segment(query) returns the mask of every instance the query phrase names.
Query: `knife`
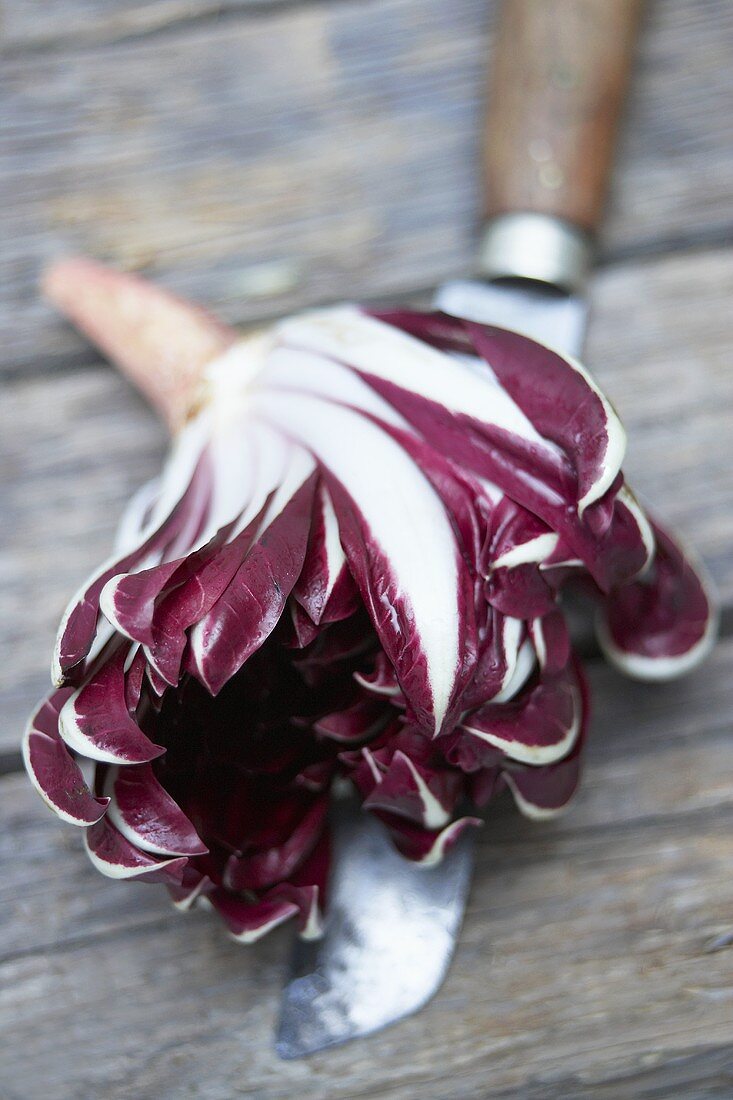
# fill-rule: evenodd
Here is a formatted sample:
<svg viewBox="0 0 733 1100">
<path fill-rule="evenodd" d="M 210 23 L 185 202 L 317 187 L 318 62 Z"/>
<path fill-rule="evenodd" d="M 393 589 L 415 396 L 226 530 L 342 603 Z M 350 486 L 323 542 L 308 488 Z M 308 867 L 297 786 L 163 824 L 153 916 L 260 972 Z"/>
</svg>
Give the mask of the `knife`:
<svg viewBox="0 0 733 1100">
<path fill-rule="evenodd" d="M 583 292 L 592 257 L 594 235 L 600 221 L 620 113 L 629 75 L 642 0 L 503 0 L 499 17 L 484 144 L 484 226 L 479 253 L 477 281 L 449 281 L 436 294 L 435 307 L 447 313 L 517 330 L 567 354 L 580 354 L 588 315 Z M 296 1058 L 380 1029 L 421 1008 L 440 987 L 449 965 L 467 901 L 473 860 L 473 839 L 466 833 L 439 866 L 423 870 L 397 855 L 381 826 L 347 799 L 334 804 L 334 861 L 324 933 L 320 941 L 297 943 L 282 1001 L 275 1049 L 282 1058 Z"/>
<path fill-rule="evenodd" d="M 332 811 L 333 856 L 324 934 L 320 941 L 297 941 L 291 965 L 291 978 L 284 991 L 276 1043 L 277 1054 L 284 1059 L 296 1058 L 377 1030 L 423 1007 L 443 982 L 462 920 L 472 869 L 473 838 L 465 833 L 437 867 L 422 869 L 399 855 L 382 825 L 351 798 L 336 799 Z"/>
</svg>

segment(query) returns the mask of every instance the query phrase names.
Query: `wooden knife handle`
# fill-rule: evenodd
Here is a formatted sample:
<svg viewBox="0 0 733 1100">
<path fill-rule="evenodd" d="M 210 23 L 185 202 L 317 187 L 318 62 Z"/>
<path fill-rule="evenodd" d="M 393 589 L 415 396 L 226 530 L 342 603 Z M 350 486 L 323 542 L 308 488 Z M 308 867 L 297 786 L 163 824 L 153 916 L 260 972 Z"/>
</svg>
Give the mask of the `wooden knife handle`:
<svg viewBox="0 0 733 1100">
<path fill-rule="evenodd" d="M 558 217 L 587 232 L 595 231 L 600 221 L 617 127 L 628 79 L 642 0 L 504 0 L 501 10 L 485 135 L 485 212 L 487 219 L 503 213 L 530 212 Z"/>
</svg>

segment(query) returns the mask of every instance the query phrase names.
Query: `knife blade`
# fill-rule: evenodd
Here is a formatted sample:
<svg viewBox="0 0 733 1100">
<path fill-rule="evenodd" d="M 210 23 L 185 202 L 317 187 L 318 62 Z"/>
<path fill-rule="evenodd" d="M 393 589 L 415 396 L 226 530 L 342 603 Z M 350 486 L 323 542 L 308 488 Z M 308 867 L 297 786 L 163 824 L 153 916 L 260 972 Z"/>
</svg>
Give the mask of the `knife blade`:
<svg viewBox="0 0 733 1100">
<path fill-rule="evenodd" d="M 581 355 L 587 324 L 587 304 L 583 295 L 556 295 L 529 282 L 523 287 L 518 279 L 515 285 L 457 280 L 445 284 L 436 294 L 434 302 L 435 308 L 455 316 L 514 330 L 532 338 L 562 353 L 577 356 Z"/>
<path fill-rule="evenodd" d="M 465 832 L 439 865 L 427 869 L 411 863 L 398 854 L 381 824 L 363 812 L 354 798 L 337 799 L 332 810 L 333 864 L 323 938 L 315 942 L 297 941 L 291 963 L 292 978 L 284 991 L 275 1050 L 283 1060 L 296 1058 L 373 1032 L 418 1010 L 430 999 L 445 977 L 461 923 L 471 878 L 473 837 Z"/>
<path fill-rule="evenodd" d="M 450 314 L 515 330 L 563 353 L 577 356 L 581 353 L 587 320 L 587 306 L 583 292 L 590 263 L 591 243 L 587 233 L 559 218 L 535 212 L 511 212 L 492 217 L 485 228 L 478 259 L 482 279 L 450 281 L 437 292 L 434 304 L 436 308 Z"/>
<path fill-rule="evenodd" d="M 588 316 L 583 291 L 592 251 L 592 234 L 599 221 L 619 113 L 629 71 L 641 0 L 560 0 L 553 6 L 542 0 L 504 0 L 499 21 L 484 168 L 489 201 L 476 281 L 452 281 L 437 291 L 435 308 L 454 315 L 516 330 L 573 357 L 581 351 Z M 427 869 L 409 864 L 394 851 L 384 829 L 350 801 L 337 805 L 333 820 L 335 847 L 324 936 L 319 942 L 297 944 L 282 1001 L 275 1049 L 282 1058 L 297 1058 L 379 1030 L 421 1008 L 440 987 L 450 964 L 468 896 L 473 858 L 473 837 L 465 833 L 440 865 Z"/>
</svg>

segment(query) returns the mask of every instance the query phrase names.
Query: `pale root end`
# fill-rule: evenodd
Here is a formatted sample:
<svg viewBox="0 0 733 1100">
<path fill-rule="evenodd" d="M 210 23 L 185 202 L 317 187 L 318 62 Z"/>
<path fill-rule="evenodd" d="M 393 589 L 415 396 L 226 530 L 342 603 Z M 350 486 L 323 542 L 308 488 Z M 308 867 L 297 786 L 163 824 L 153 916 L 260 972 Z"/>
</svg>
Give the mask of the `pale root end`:
<svg viewBox="0 0 733 1100">
<path fill-rule="evenodd" d="M 204 367 L 229 347 L 237 337 L 237 333 L 197 306 L 173 295 L 136 276 L 119 272 L 86 258 L 71 258 L 54 263 L 44 273 L 41 286 L 45 296 L 83 332 L 136 386 L 164 418 L 172 432 L 180 427 L 195 406 Z"/>
</svg>

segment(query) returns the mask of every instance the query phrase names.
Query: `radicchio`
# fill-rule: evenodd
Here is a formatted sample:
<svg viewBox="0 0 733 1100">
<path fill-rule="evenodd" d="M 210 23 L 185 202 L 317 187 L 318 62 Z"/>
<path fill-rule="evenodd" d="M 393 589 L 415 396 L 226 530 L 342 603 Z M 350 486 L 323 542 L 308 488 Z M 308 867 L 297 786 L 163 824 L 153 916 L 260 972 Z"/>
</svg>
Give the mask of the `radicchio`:
<svg viewBox="0 0 733 1100">
<path fill-rule="evenodd" d="M 588 720 L 587 688 L 564 623 L 562 590 L 578 583 L 596 599 L 600 644 L 622 671 L 653 681 L 685 671 L 701 659 L 714 637 L 714 611 L 706 585 L 671 537 L 647 518 L 622 477 L 625 434 L 609 402 L 581 365 L 518 334 L 433 313 L 400 310 L 377 315 L 351 305 L 295 316 L 245 340 L 217 327 L 213 344 L 221 351 L 204 373 L 159 481 L 134 500 L 122 524 L 116 552 L 72 600 L 62 622 L 53 664 L 57 687 L 30 721 L 23 745 L 28 773 L 45 800 L 64 820 L 84 827 L 89 858 L 107 876 L 165 883 L 180 909 L 206 898 L 236 939 L 249 943 L 294 915 L 304 937 L 319 934 L 329 863 L 328 807 L 335 781 L 347 781 L 407 858 L 429 865 L 439 860 L 491 799 L 507 788 L 524 814 L 540 819 L 561 811 L 576 790 Z M 76 757 L 93 761 L 94 779 L 88 786 Z"/>
</svg>

